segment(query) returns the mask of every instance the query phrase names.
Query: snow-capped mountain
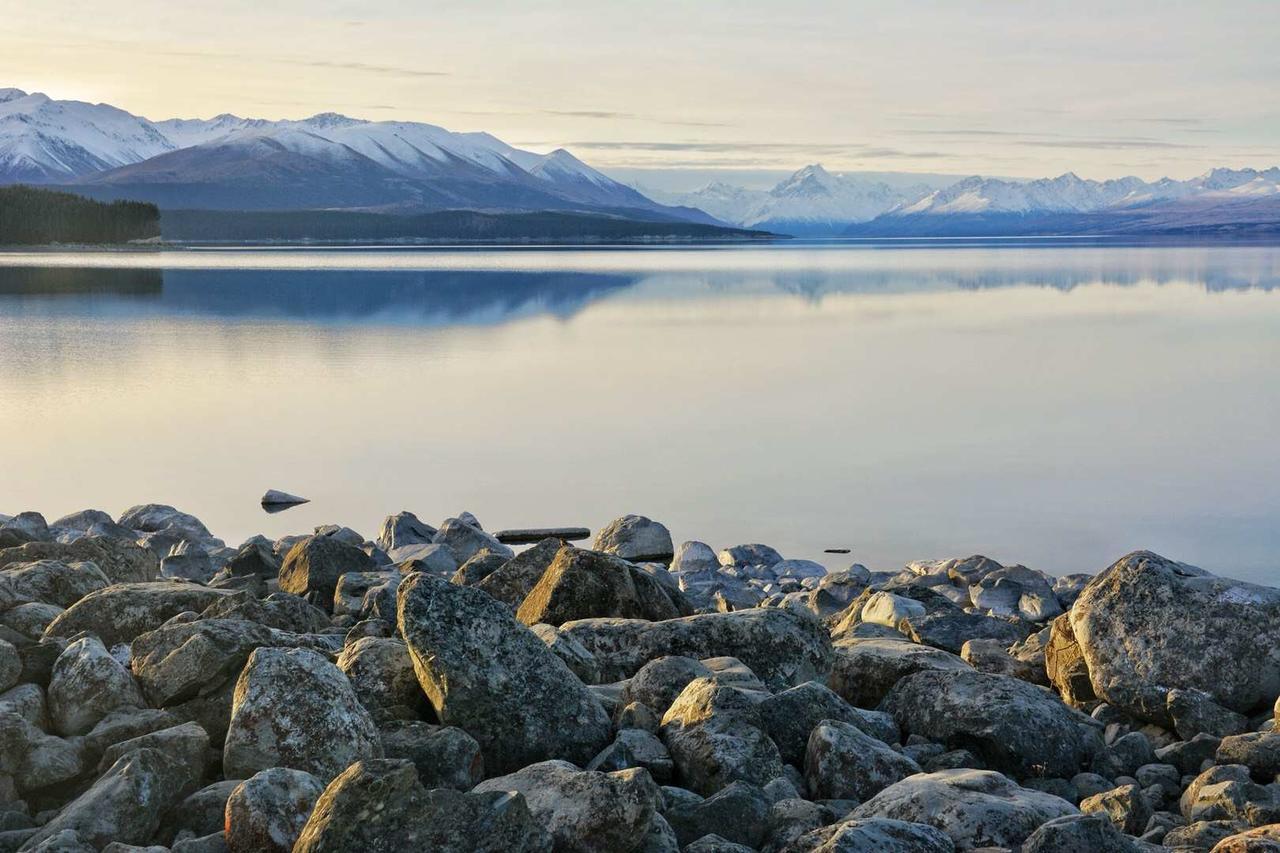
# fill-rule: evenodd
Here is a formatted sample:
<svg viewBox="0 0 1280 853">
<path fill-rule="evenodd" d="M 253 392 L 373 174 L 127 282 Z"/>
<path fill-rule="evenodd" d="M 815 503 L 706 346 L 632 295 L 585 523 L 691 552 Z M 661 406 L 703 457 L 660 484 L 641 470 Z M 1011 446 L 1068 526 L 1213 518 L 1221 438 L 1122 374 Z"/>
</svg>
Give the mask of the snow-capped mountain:
<svg viewBox="0 0 1280 853">
<path fill-rule="evenodd" d="M 59 181 L 141 161 L 173 149 L 176 145 L 151 122 L 105 104 L 92 104 L 76 101 L 56 101 L 41 93 L 28 94 L 20 89 L 0 89 L 0 183 Z"/>
<path fill-rule="evenodd" d="M 562 149 L 545 154 L 519 150 L 486 133 L 456 133 L 425 123 L 367 121 L 327 112 L 302 120 L 269 121 L 223 114 L 210 119 L 172 119 L 154 122 L 105 104 L 60 101 L 14 89 L 0 89 L 0 183 L 58 183 L 100 197 L 129 197 L 172 206 L 233 208 L 376 207 L 408 210 L 447 207 L 498 209 L 580 209 L 709 222 L 713 219 L 699 210 L 666 207 L 592 168 Z"/>
<path fill-rule="evenodd" d="M 974 176 L 900 205 L 869 222 L 851 228 L 845 233 L 861 236 L 943 236 L 1005 234 L 1106 233 L 1158 228 L 1167 231 L 1183 227 L 1220 228 L 1235 222 L 1252 226 L 1272 221 L 1280 224 L 1280 167 L 1262 171 L 1251 169 L 1218 169 L 1184 182 L 1166 178 L 1149 183 L 1133 176 L 1106 181 L 1084 180 L 1071 172 L 1054 178 L 1018 182 Z"/>
<path fill-rule="evenodd" d="M 802 235 L 815 235 L 839 233 L 852 223 L 865 222 L 929 191 L 930 187 L 924 184 L 896 189 L 883 182 L 830 173 L 819 164 L 804 167 L 768 190 L 750 190 L 718 182 L 679 198 L 682 203 L 701 208 L 717 218 L 734 224 Z"/>
</svg>

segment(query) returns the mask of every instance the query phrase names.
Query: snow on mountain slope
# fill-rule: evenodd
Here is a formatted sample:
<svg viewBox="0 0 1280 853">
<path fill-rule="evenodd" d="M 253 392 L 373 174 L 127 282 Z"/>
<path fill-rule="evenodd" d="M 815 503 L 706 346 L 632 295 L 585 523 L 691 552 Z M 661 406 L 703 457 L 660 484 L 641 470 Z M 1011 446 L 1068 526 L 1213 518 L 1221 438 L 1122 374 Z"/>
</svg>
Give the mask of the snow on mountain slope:
<svg viewBox="0 0 1280 853">
<path fill-rule="evenodd" d="M 39 182 L 55 181 L 138 162 L 173 149 L 175 145 L 151 122 L 105 104 L 91 104 L 75 101 L 56 101 L 41 93 L 28 94 L 16 89 L 2 89 L 0 93 L 0 182 L 32 181 Z"/>
<path fill-rule="evenodd" d="M 743 226 L 770 228 L 805 234 L 838 233 L 849 224 L 870 220 L 904 202 L 928 191 L 927 185 L 896 189 L 880 181 L 872 181 L 852 176 L 834 175 L 816 163 L 802 168 L 767 191 L 745 189 L 718 182 L 678 198 L 682 203 L 697 207 L 722 220 Z"/>
</svg>

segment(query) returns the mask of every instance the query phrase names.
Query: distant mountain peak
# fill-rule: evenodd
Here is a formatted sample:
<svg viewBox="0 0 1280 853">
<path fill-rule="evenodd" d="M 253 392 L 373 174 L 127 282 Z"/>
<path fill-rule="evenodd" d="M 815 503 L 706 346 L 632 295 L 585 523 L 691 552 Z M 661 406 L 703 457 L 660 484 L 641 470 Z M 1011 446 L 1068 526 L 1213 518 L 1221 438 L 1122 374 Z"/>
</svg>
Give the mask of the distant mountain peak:
<svg viewBox="0 0 1280 853">
<path fill-rule="evenodd" d="M 354 126 L 370 123 L 366 120 L 352 118 L 336 112 L 322 112 L 305 119 L 300 123 L 310 127 L 320 129 L 328 129 Z"/>
<path fill-rule="evenodd" d="M 28 93 L 20 89 L 14 88 L 0 88 L 0 103 L 3 103 L 27 97 Z"/>
</svg>

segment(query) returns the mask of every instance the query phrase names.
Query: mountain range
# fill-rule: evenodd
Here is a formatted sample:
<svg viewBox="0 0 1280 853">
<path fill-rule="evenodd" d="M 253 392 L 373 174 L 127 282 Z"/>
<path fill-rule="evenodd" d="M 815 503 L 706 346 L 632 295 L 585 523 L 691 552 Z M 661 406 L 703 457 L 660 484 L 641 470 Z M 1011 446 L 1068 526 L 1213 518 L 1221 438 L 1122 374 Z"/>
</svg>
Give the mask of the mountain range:
<svg viewBox="0 0 1280 853">
<path fill-rule="evenodd" d="M 224 113 L 211 119 L 149 120 L 109 105 L 59 100 L 17 89 L 0 89 L 0 183 L 53 184 L 100 200 L 132 199 L 157 203 L 162 209 L 247 210 L 340 210 L 406 214 L 462 209 L 490 213 L 545 211 L 602 215 L 638 220 L 723 224 L 801 236 L 971 236 L 1054 234 L 1280 233 L 1280 169 L 1216 169 L 1190 180 L 1122 178 L 1095 182 L 1069 173 L 1053 178 L 1022 180 L 976 176 L 947 181 L 934 176 L 888 182 L 875 176 L 834 174 L 817 164 L 804 167 L 765 191 L 715 182 L 691 194 L 645 193 L 590 167 L 562 148 L 545 155 L 518 149 L 485 132 L 459 133 L 425 123 L 363 120 L 328 112 L 300 120 L 248 119 Z"/>
<path fill-rule="evenodd" d="M 433 125 L 409 122 L 371 122 L 326 112 L 303 120 L 267 121 L 224 114 L 208 120 L 184 119 L 152 121 L 105 104 L 58 100 L 16 89 L 0 89 L 0 183 L 56 184 L 99 199 L 127 198 L 153 202 L 164 208 L 237 209 L 249 210 L 337 208 L 409 213 L 458 208 L 492 211 L 584 211 L 650 219 L 715 223 L 701 210 L 662 205 L 587 165 L 562 148 L 544 155 L 518 149 L 486 133 L 455 133 Z"/>
<path fill-rule="evenodd" d="M 1217 169 L 1185 181 L 1164 178 L 1150 183 L 1134 176 L 1104 181 L 1082 179 L 1071 172 L 1054 178 L 1024 181 L 972 176 L 942 187 L 923 185 L 892 186 L 855 175 L 832 174 L 819 165 L 809 165 L 767 190 L 752 190 L 716 182 L 694 192 L 667 197 L 671 202 L 701 208 L 726 223 L 806 236 L 975 236 L 1035 234 L 1155 233 L 1235 229 L 1243 232 L 1280 231 L 1280 169 Z"/>
</svg>

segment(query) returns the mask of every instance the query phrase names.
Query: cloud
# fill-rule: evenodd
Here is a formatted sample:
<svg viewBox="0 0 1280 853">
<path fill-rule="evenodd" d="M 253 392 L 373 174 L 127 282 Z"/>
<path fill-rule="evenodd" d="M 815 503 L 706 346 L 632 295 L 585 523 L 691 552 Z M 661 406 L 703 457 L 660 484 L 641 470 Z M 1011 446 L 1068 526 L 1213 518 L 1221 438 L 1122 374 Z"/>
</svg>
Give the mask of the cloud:
<svg viewBox="0 0 1280 853">
<path fill-rule="evenodd" d="M 1173 149 L 1193 149 L 1201 146 L 1159 140 L 1135 138 L 1104 138 L 1102 139 L 1067 139 L 1021 140 L 1012 144 L 1029 147 L 1095 150 Z"/>
<path fill-rule="evenodd" d="M 599 151 L 621 151 L 676 152 L 718 154 L 770 154 L 817 157 L 844 156 L 860 158 L 950 158 L 956 156 L 947 152 L 929 151 L 914 151 L 869 145 L 864 143 L 826 144 L 738 142 L 664 142 L 642 141 L 601 141 L 582 140 L 564 143 L 565 147 Z M 543 145 L 549 143 L 525 143 Z"/>
<path fill-rule="evenodd" d="M 412 77 L 435 77 L 450 76 L 451 72 L 436 70 L 429 70 L 396 66 L 379 65 L 360 62 L 338 62 L 326 60 L 308 60 L 267 58 L 270 62 L 305 67 L 359 72 L 391 76 Z"/>
<path fill-rule="evenodd" d="M 539 111 L 539 114 L 546 115 L 566 117 L 613 120 L 618 119 L 635 119 L 639 117 L 632 113 L 595 110 L 557 110 L 545 109 Z"/>
</svg>

